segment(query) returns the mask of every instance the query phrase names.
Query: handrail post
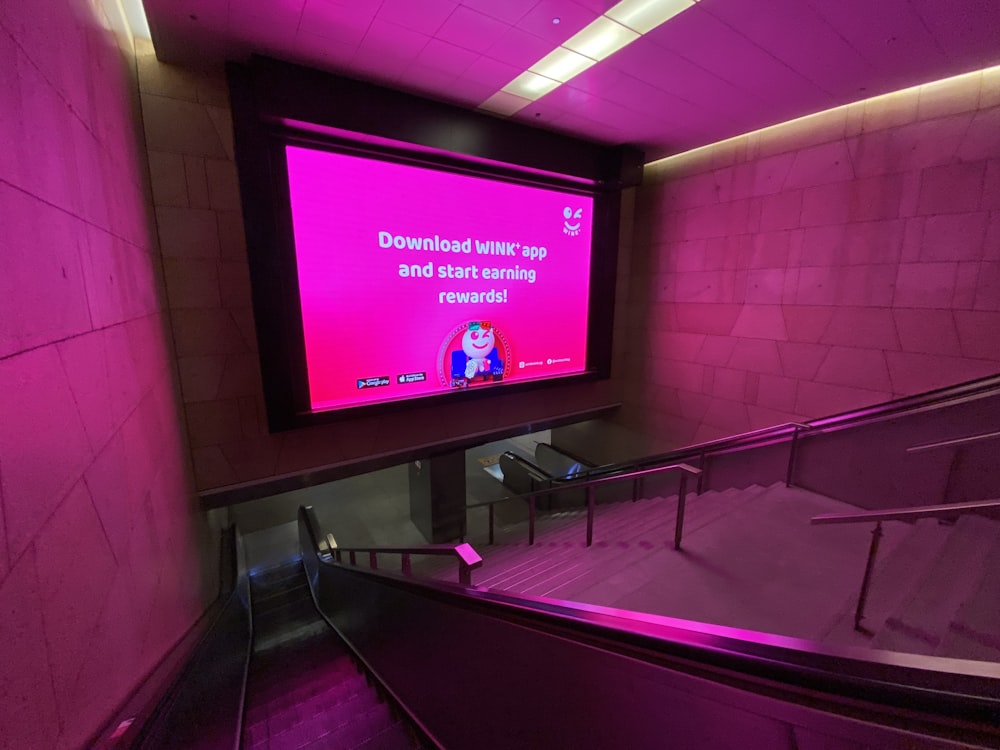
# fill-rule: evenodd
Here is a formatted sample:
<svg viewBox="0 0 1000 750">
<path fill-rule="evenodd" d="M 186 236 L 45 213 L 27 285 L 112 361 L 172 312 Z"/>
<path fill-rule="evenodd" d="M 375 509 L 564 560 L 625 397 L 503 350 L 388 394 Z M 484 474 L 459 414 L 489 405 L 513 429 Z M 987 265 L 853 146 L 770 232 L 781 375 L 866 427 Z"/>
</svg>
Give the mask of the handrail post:
<svg viewBox="0 0 1000 750">
<path fill-rule="evenodd" d="M 494 544 L 494 509 L 495 505 L 491 503 L 488 507 L 489 511 L 489 544 L 492 545 Z"/>
<path fill-rule="evenodd" d="M 704 485 L 707 474 L 707 466 L 708 456 L 707 452 L 702 451 L 700 455 L 699 468 L 701 472 L 698 476 L 696 490 L 696 494 L 700 496 L 704 490 Z"/>
<path fill-rule="evenodd" d="M 349 562 L 352 566 L 356 565 L 356 555 L 354 550 L 349 551 Z"/>
<path fill-rule="evenodd" d="M 595 497 L 595 493 L 594 486 L 592 485 L 587 488 L 587 527 L 586 546 L 588 547 L 592 546 Z"/>
<path fill-rule="evenodd" d="M 533 494 L 528 497 L 529 507 L 529 546 L 534 544 L 535 530 L 535 502 L 536 496 Z"/>
<path fill-rule="evenodd" d="M 369 550 L 369 564 L 371 569 L 378 569 L 377 556 L 377 552 L 373 550 Z"/>
<path fill-rule="evenodd" d="M 679 486 L 677 515 L 676 520 L 674 546 L 675 550 L 680 550 L 683 527 L 686 498 L 686 492 L 687 474 L 682 471 Z"/>
<path fill-rule="evenodd" d="M 790 446 L 786 477 L 786 487 L 792 487 L 792 479 L 799 435 L 800 430 L 799 426 L 795 426 Z"/>
<path fill-rule="evenodd" d="M 409 553 L 403 553 L 401 556 L 401 570 L 403 575 L 408 576 L 412 575 L 411 562 L 411 558 Z"/>
<path fill-rule="evenodd" d="M 864 618 L 864 610 L 868 594 L 874 563 L 882 534 L 883 534 L 880 520 L 872 533 L 872 538 L 855 614 L 855 629 L 861 632 L 865 632 L 861 626 L 861 622 Z"/>
</svg>

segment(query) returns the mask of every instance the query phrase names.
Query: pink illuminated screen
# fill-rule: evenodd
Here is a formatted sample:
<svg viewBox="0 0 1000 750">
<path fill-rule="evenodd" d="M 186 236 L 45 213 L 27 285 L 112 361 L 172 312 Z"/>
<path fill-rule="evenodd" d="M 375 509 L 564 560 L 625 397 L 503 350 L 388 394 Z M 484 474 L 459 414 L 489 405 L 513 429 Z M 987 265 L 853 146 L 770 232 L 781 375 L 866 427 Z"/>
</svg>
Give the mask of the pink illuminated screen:
<svg viewBox="0 0 1000 750">
<path fill-rule="evenodd" d="M 583 373 L 586 368 L 586 354 L 593 202 L 592 196 L 290 145 L 286 149 L 292 220 L 305 343 L 311 410 L 320 411 Z"/>
</svg>

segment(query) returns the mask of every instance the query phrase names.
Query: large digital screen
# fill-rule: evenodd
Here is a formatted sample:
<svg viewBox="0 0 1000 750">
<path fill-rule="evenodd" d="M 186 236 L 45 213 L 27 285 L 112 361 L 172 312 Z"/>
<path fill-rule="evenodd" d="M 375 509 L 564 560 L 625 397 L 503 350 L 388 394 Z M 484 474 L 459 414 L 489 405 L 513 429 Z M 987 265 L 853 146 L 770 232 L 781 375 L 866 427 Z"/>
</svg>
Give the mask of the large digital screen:
<svg viewBox="0 0 1000 750">
<path fill-rule="evenodd" d="M 293 144 L 284 146 L 311 411 L 317 412 L 579 374 L 586 372 L 594 198 L 586 193 Z"/>
</svg>

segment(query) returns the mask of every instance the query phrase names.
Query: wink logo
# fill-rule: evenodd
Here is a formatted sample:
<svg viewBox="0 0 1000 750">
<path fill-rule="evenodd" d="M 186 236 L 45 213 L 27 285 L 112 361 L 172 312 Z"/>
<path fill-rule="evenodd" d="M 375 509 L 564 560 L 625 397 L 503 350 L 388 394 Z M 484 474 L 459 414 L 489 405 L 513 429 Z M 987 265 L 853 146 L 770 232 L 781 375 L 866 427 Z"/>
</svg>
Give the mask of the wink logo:
<svg viewBox="0 0 1000 750">
<path fill-rule="evenodd" d="M 572 236 L 576 236 L 580 234 L 581 228 L 581 223 L 582 209 L 578 209 L 574 210 L 568 206 L 563 209 L 564 221 L 564 226 L 563 230 L 565 234 Z M 573 220 L 576 220 L 574 224 Z"/>
</svg>

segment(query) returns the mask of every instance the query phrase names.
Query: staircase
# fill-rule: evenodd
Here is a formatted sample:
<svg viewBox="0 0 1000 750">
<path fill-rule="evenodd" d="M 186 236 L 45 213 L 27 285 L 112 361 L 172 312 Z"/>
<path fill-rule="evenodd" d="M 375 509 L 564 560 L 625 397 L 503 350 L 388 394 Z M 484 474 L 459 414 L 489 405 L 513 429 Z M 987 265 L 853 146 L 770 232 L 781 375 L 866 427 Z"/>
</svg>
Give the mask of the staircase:
<svg viewBox="0 0 1000 750">
<path fill-rule="evenodd" d="M 402 750 L 417 747 L 402 721 L 396 719 L 356 668 L 345 645 L 315 610 L 301 563 L 296 561 L 255 574 L 251 579 L 254 632 L 254 645 L 248 678 L 242 747 L 248 750 L 282 750 L 294 748 L 336 748 L 366 750 Z"/>
<path fill-rule="evenodd" d="M 873 524 L 811 526 L 808 519 L 817 514 L 856 512 L 853 506 L 780 483 L 766 488 L 758 486 L 688 495 L 681 551 L 672 549 L 677 496 L 596 506 L 593 547 L 585 547 L 586 510 L 560 512 L 538 518 L 535 546 L 528 546 L 525 522 L 498 529 L 495 546 L 471 540 L 485 562 L 474 578 L 475 585 L 530 595 L 588 603 L 839 644 L 1000 662 L 1000 522 L 969 514 L 950 526 L 928 518 L 915 524 L 885 522 L 864 622 L 868 635 L 854 631 L 854 614 Z M 453 570 L 428 561 L 418 566 L 421 573 L 453 581 Z"/>
</svg>

